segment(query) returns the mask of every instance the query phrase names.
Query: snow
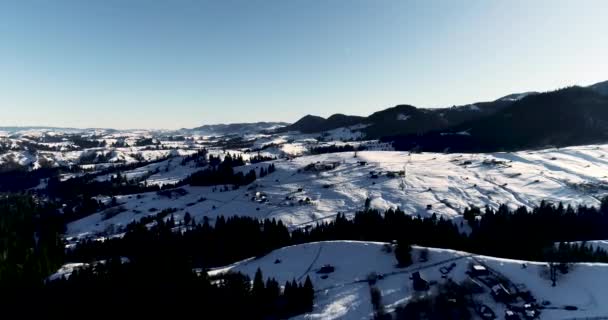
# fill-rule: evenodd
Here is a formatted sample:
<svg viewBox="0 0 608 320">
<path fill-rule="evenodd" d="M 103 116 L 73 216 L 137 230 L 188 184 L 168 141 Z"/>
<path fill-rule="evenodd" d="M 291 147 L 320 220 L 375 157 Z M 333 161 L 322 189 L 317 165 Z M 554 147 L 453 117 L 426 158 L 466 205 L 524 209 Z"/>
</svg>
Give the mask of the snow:
<svg viewBox="0 0 608 320">
<path fill-rule="evenodd" d="M 316 290 L 315 306 L 311 313 L 297 317 L 297 319 L 371 319 L 372 310 L 366 278 L 371 272 L 384 275 L 384 279 L 379 279 L 376 285 L 382 292 L 382 300 L 388 312 L 423 293 L 413 291 L 409 277 L 413 271 L 419 271 L 425 280 L 443 282 L 439 268 L 455 264 L 448 277 L 457 282 L 462 282 L 468 278 L 465 272 L 471 263 L 482 263 L 503 276 L 519 287 L 528 289 L 538 301 L 549 301 L 551 309 L 542 310 L 541 319 L 561 319 L 604 316 L 608 314 L 608 304 L 602 303 L 608 293 L 608 264 L 594 264 L 584 263 L 574 264 L 568 274 L 559 276 L 556 287 L 552 287 L 549 279 L 540 275 L 546 270 L 546 263 L 512 260 L 473 255 L 465 252 L 430 248 L 428 262 L 417 262 L 406 268 L 396 268 L 394 254 L 382 251 L 385 244 L 376 242 L 340 241 L 330 241 L 304 244 L 278 249 L 259 259 L 248 259 L 230 266 L 209 271 L 211 275 L 229 271 L 241 272 L 247 274 L 252 278 L 259 267 L 262 271 L 265 278 L 274 277 L 281 283 L 294 279 L 302 281 L 309 275 Z M 487 288 L 485 293 L 474 297 L 491 307 L 500 318 L 506 309 L 492 299 Z M 325 264 L 329 264 L 335 267 L 335 272 L 330 273 L 328 279 L 323 279 L 315 272 Z M 564 306 L 578 306 L 578 311 L 565 311 Z M 414 261 L 422 248 L 415 247 L 412 254 Z M 275 265 L 277 259 L 282 262 Z"/>
<path fill-rule="evenodd" d="M 183 187 L 189 193 L 180 197 L 167 198 L 151 193 L 141 194 L 138 200 L 135 195 L 117 197 L 127 211 L 107 220 L 102 220 L 99 213 L 72 223 L 68 227 L 68 235 L 100 233 L 111 225 L 124 226 L 132 220 L 149 214 L 150 209 L 177 208 L 177 219 L 188 212 L 199 221 L 205 216 L 210 217 L 239 215 L 280 219 L 293 229 L 333 218 L 340 211 L 348 216 L 363 208 L 366 198 L 370 198 L 372 207 L 380 209 L 400 208 L 408 214 L 426 216 L 435 213 L 446 218 L 460 220 L 464 209 L 471 206 L 496 208 L 503 203 L 514 209 L 520 206 L 535 207 L 543 200 L 573 205 L 599 205 L 600 199 L 608 194 L 608 158 L 608 145 L 600 145 L 508 153 L 474 154 L 447 154 L 431 153 L 413 154 L 389 151 L 359 151 L 356 159 L 353 152 L 334 153 L 300 157 L 290 160 L 284 159 L 273 161 L 277 171 L 240 189 L 220 192 L 221 187 Z M 305 166 L 319 162 L 335 162 L 339 164 L 335 169 L 323 171 L 304 171 Z M 188 172 L 171 171 L 158 177 L 158 182 L 174 181 Z M 264 192 L 269 200 L 265 203 L 251 202 L 251 197 L 256 191 Z M 242 171 L 269 165 L 268 162 L 237 168 Z M 376 180 L 370 176 L 372 171 L 380 174 Z M 396 177 L 388 177 L 387 172 L 394 172 Z M 398 175 L 398 171 L 405 171 L 403 176 Z M 311 203 L 302 203 L 307 197 Z M 179 170 L 194 170 L 188 167 Z M 427 210 L 429 204 L 433 209 Z"/>
<path fill-rule="evenodd" d="M 467 130 L 463 131 L 461 131 L 453 133 L 451 132 L 444 133 L 440 133 L 441 136 L 458 135 L 469 136 L 471 135 L 469 131 Z"/>
<path fill-rule="evenodd" d="M 189 162 L 184 165 L 182 163 L 183 157 L 175 157 L 165 160 L 140 167 L 135 169 L 122 172 L 120 174 L 129 180 L 138 179 L 143 179 L 140 183 L 150 185 L 159 185 L 174 184 L 186 178 L 193 173 L 204 168 L 198 167 L 197 168 L 194 162 Z M 116 173 L 96 177 L 96 181 L 107 181 L 116 176 Z"/>
<path fill-rule="evenodd" d="M 59 280 L 57 279 L 65 278 L 69 278 L 73 272 L 75 270 L 86 267 L 90 264 L 87 263 L 66 263 L 58 269 L 58 271 L 54 273 L 47 278 L 50 281 Z"/>
<path fill-rule="evenodd" d="M 479 111 L 481 110 L 477 105 L 473 104 L 469 105 L 468 104 L 468 109 L 471 110 L 475 111 Z"/>
<path fill-rule="evenodd" d="M 186 194 L 165 196 L 153 192 L 115 197 L 122 212 L 106 220 L 102 211 L 68 224 L 66 237 L 75 241 L 83 236 L 102 241 L 111 236 L 121 237 L 128 223 L 170 208 L 176 208 L 175 218 L 178 222 L 187 213 L 200 222 L 204 216 L 213 220 L 220 215 L 229 216 L 236 215 L 279 219 L 290 228 L 297 228 L 332 219 L 341 211 L 350 217 L 363 208 L 366 198 L 370 199 L 371 207 L 379 209 L 399 208 L 412 215 L 429 216 L 433 213 L 458 222 L 464 209 L 471 206 L 496 208 L 500 205 L 534 207 L 543 200 L 570 205 L 599 205 L 600 199 L 608 193 L 608 144 L 505 153 L 471 154 L 454 154 L 394 152 L 389 144 L 374 141 L 349 141 L 349 145 L 366 147 L 365 151 L 338 153 L 307 155 L 312 147 L 346 144 L 342 140 L 358 140 L 363 137 L 360 126 L 330 130 L 322 136 L 293 133 L 269 134 L 254 134 L 244 137 L 256 148 L 263 148 L 262 155 L 281 157 L 287 155 L 293 158 L 272 161 L 277 171 L 238 189 L 215 187 L 182 187 Z M 231 270 L 247 272 L 251 277 L 259 266 L 267 277 L 272 276 L 283 282 L 294 279 L 303 280 L 308 274 L 318 290 L 314 312 L 299 318 L 314 319 L 370 319 L 369 287 L 364 281 L 370 272 L 388 274 L 376 285 L 381 289 L 385 306 L 389 311 L 417 295 L 411 289 L 409 274 L 420 267 L 424 279 L 441 281 L 440 273 L 441 261 L 456 261 L 457 267 L 450 273 L 453 279 L 463 281 L 468 263 L 480 261 L 519 284 L 525 284 L 540 301 L 549 300 L 555 308 L 570 304 L 579 307 L 579 311 L 543 310 L 542 319 L 559 319 L 608 315 L 608 305 L 602 303 L 608 289 L 607 264 L 576 264 L 570 273 L 561 277 L 556 288 L 551 287 L 549 281 L 539 276 L 545 268 L 544 264 L 476 256 L 449 250 L 431 249 L 431 260 L 405 269 L 396 268 L 393 254 L 382 252 L 383 243 L 338 241 L 307 244 L 279 249 L 262 258 L 244 261 L 212 272 Z M 206 145 L 210 154 L 224 156 L 226 151 L 234 155 L 242 155 L 245 160 L 258 153 L 246 153 L 246 149 L 224 150 L 213 147 L 214 140 L 207 136 L 194 136 L 188 141 L 162 141 L 162 150 L 143 147 L 100 148 L 72 151 L 39 151 L 34 153 L 21 149 L 20 143 L 31 137 L 38 137 L 55 131 L 32 129 L 18 131 L 16 139 L 10 130 L 6 142 L 12 149 L 0 155 L 0 163 L 17 163 L 34 169 L 44 165 L 62 166 L 73 165 L 95 169 L 126 163 L 136 163 L 140 157 L 148 161 L 170 156 L 172 158 L 120 173 L 130 179 L 143 179 L 142 183 L 161 185 L 178 182 L 199 169 L 192 163 L 181 165 L 183 157 Z M 89 132 L 108 141 L 124 140 L 131 145 L 140 137 L 154 137 L 155 133 L 148 131 L 107 132 L 101 129 Z M 81 156 L 88 153 L 110 153 L 110 163 L 80 165 Z M 333 264 L 337 270 L 326 279 L 322 279 L 314 272 L 325 264 Z M 72 263 L 62 267 L 54 277 L 66 276 L 84 264 Z M 337 163 L 337 167 L 325 170 L 303 170 L 307 165 Z M 268 166 L 268 162 L 246 165 L 234 169 L 243 172 Z M 482 299 L 501 316 L 505 309 L 490 299 Z M 263 193 L 269 201 L 261 203 L 252 199 L 258 191 Z M 588 242 L 592 246 L 608 248 L 608 240 Z M 68 141 L 46 145 L 65 146 Z M 64 174 L 62 180 L 80 174 Z M 111 179 L 111 175 L 97 177 L 101 180 Z M 405 122 L 410 116 L 398 115 Z M 451 134 L 470 134 L 464 131 Z"/>
<path fill-rule="evenodd" d="M 403 114 L 398 114 L 397 116 L 397 120 L 401 121 L 405 121 L 411 118 L 411 116 Z"/>
<path fill-rule="evenodd" d="M 584 244 L 586 246 L 591 248 L 595 250 L 597 248 L 601 249 L 606 250 L 608 251 L 608 240 L 595 240 L 591 241 L 585 241 L 567 242 L 565 243 L 571 244 L 575 244 L 580 245 Z M 559 242 L 554 245 L 559 245 Z"/>
<path fill-rule="evenodd" d="M 520 100 L 528 96 L 533 95 L 538 93 L 536 92 L 526 92 L 522 93 L 517 93 L 508 95 L 497 100 L 502 101 L 508 101 L 512 102 Z"/>
<path fill-rule="evenodd" d="M 69 278 L 74 271 L 79 269 L 88 267 L 91 265 L 101 264 L 105 264 L 107 260 L 98 260 L 100 261 L 95 261 L 91 263 L 83 263 L 79 262 L 73 263 L 67 263 L 63 265 L 54 273 L 47 277 L 47 281 L 52 281 L 57 280 L 63 278 Z M 120 257 L 121 263 L 128 263 L 129 259 L 125 257 Z"/>
<path fill-rule="evenodd" d="M 324 140 L 340 141 L 353 140 L 360 139 L 364 137 L 364 133 L 355 129 L 342 127 L 343 128 L 339 128 L 324 132 L 323 137 Z"/>
<path fill-rule="evenodd" d="M 282 145 L 280 150 L 285 153 L 290 155 L 294 155 L 296 156 L 301 155 L 308 151 L 307 146 L 303 143 L 300 142 L 296 143 L 287 143 Z"/>
</svg>

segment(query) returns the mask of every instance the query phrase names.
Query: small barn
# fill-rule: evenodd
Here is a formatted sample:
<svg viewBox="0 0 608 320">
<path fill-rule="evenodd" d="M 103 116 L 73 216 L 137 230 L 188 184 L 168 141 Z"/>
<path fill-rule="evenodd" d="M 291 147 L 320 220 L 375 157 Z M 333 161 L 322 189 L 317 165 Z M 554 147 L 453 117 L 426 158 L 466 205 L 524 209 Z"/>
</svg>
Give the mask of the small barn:
<svg viewBox="0 0 608 320">
<path fill-rule="evenodd" d="M 335 267 L 329 264 L 327 264 L 323 266 L 316 272 L 319 274 L 327 274 L 332 273 L 335 271 Z"/>
<path fill-rule="evenodd" d="M 518 314 L 511 310 L 506 310 L 505 313 L 505 320 L 521 320 L 521 319 Z"/>
<path fill-rule="evenodd" d="M 484 265 L 478 264 L 473 264 L 472 266 L 471 264 L 470 272 L 471 276 L 476 277 L 489 275 L 489 271 L 488 270 Z"/>
<path fill-rule="evenodd" d="M 327 161 L 325 162 L 318 162 L 314 164 L 314 169 L 318 171 L 331 170 L 332 170 L 336 168 L 340 165 L 340 162 L 332 161 Z"/>
</svg>

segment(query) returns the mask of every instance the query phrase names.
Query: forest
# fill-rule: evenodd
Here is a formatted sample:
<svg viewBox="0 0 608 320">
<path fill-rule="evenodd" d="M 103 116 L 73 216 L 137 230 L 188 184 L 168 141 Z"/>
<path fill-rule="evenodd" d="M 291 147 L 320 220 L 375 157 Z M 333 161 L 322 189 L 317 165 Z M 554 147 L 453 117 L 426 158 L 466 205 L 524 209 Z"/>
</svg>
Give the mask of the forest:
<svg viewBox="0 0 608 320">
<path fill-rule="evenodd" d="M 350 218 L 339 213 L 334 221 L 322 223 L 308 228 L 289 230 L 281 221 L 256 219 L 248 217 L 218 217 L 213 223 L 208 217 L 198 222 L 191 218 L 178 222 L 169 211 L 127 225 L 124 236 L 103 241 L 83 240 L 71 249 L 64 251 L 61 237 L 63 226 L 57 206 L 25 195 L 4 196 L 0 205 L 0 238 L 3 250 L 0 254 L 0 287 L 39 288 L 36 292 L 45 297 L 84 288 L 98 288 L 97 292 L 110 291 L 111 299 L 104 295 L 101 299 L 111 304 L 123 302 L 118 297 L 129 292 L 135 292 L 142 297 L 182 287 L 198 288 L 207 301 L 213 301 L 209 312 L 220 312 L 227 303 L 246 306 L 259 298 L 260 284 L 255 290 L 242 275 L 227 275 L 227 278 L 209 279 L 204 270 L 213 267 L 222 266 L 251 257 L 262 256 L 275 249 L 290 245 L 327 240 L 355 240 L 395 242 L 395 265 L 406 266 L 411 263 L 410 248 L 412 244 L 431 247 L 448 248 L 501 257 L 566 263 L 582 261 L 589 262 L 608 262 L 607 252 L 581 244 L 569 244 L 563 243 L 608 238 L 608 199 L 604 199 L 600 207 L 566 207 L 543 202 L 534 209 L 519 208 L 511 211 L 505 204 L 496 210 L 489 208 L 470 208 L 465 211 L 463 220 L 458 223 L 433 216 L 427 218 L 408 215 L 400 210 L 379 211 L 370 209 L 359 212 Z M 275 297 L 265 302 L 267 311 L 255 311 L 261 314 L 285 314 L 310 309 L 311 300 L 288 303 L 283 291 L 276 297 L 276 284 L 270 279 L 264 279 L 266 294 Z M 90 267 L 82 269 L 69 278 L 48 282 L 45 278 L 66 261 L 76 261 L 88 263 Z M 310 296 L 309 289 L 293 289 L 293 296 Z M 290 288 L 306 288 L 310 285 L 290 282 Z M 175 294 L 186 302 L 194 298 Z M 463 232 L 467 226 L 471 232 Z M 235 300 L 233 294 L 241 298 Z"/>
</svg>

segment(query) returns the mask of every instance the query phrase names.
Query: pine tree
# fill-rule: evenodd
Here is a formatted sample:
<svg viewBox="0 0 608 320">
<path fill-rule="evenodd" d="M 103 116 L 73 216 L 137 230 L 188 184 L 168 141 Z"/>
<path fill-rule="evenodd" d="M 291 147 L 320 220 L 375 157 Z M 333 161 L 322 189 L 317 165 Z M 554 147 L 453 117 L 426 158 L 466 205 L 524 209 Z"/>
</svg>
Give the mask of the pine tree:
<svg viewBox="0 0 608 320">
<path fill-rule="evenodd" d="M 311 280 L 309 276 L 307 276 L 303 287 L 305 302 L 304 300 L 303 304 L 305 307 L 305 311 L 309 312 L 312 311 L 313 306 L 314 302 L 314 288 Z"/>
<path fill-rule="evenodd" d="M 266 293 L 265 286 L 261 269 L 259 267 L 255 274 L 254 278 L 251 292 L 253 305 L 252 306 L 253 318 L 262 317 L 268 310 L 269 303 L 267 299 Z"/>
<path fill-rule="evenodd" d="M 409 242 L 402 239 L 398 241 L 397 246 L 395 249 L 395 256 L 397 260 L 400 267 L 404 267 L 408 266 L 412 264 L 411 250 L 411 246 Z"/>
<path fill-rule="evenodd" d="M 263 280 L 263 276 L 260 268 L 258 268 L 255 274 L 253 283 L 252 292 L 253 296 L 257 298 L 259 298 L 263 297 L 265 288 L 265 285 Z"/>
</svg>

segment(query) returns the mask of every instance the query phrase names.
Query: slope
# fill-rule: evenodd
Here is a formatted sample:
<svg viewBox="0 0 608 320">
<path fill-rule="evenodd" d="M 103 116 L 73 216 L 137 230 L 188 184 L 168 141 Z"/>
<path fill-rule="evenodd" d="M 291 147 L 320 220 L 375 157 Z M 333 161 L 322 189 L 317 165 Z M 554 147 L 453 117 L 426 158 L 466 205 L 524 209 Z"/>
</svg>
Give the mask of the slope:
<svg viewBox="0 0 608 320">
<path fill-rule="evenodd" d="M 261 258 L 245 260 L 227 267 L 210 271 L 211 275 L 229 271 L 238 271 L 253 277 L 258 267 L 262 270 L 265 277 L 274 277 L 281 283 L 295 279 L 304 279 L 307 275 L 312 279 L 316 292 L 314 311 L 309 314 L 298 317 L 304 319 L 370 319 L 373 314 L 367 281 L 368 276 L 372 273 L 383 276 L 375 283 L 382 293 L 382 301 L 387 311 L 391 311 L 415 297 L 423 296 L 427 293 L 414 291 L 409 278 L 413 272 L 418 271 L 424 279 L 438 283 L 444 283 L 448 278 L 459 283 L 468 280 L 467 271 L 471 263 L 483 264 L 498 274 L 506 278 L 521 290 L 529 290 L 538 301 L 549 301 L 549 306 L 541 312 L 541 319 L 570 319 L 608 315 L 608 305 L 601 303 L 608 292 L 608 279 L 604 275 L 608 270 L 608 264 L 575 264 L 568 274 L 561 276 L 556 287 L 551 287 L 551 281 L 542 275 L 547 271 L 546 263 L 501 259 L 484 256 L 478 256 L 463 252 L 441 249 L 429 249 L 429 259 L 425 262 L 417 262 L 421 248 L 416 247 L 412 254 L 416 262 L 407 268 L 396 268 L 394 255 L 384 249 L 386 244 L 375 242 L 341 241 L 311 243 L 278 249 Z M 485 292 L 474 296 L 475 301 L 489 305 L 500 316 L 504 314 L 505 306 L 494 301 L 486 288 Z M 325 280 L 317 271 L 327 263 L 336 268 Z M 565 311 L 564 306 L 577 307 L 575 311 Z M 453 264 L 451 270 L 446 273 L 441 267 L 448 267 Z M 430 285 L 432 290 L 437 285 Z"/>
<path fill-rule="evenodd" d="M 152 192 L 128 196 L 116 196 L 122 212 L 104 220 L 104 213 L 100 212 L 69 224 L 67 232 L 69 236 L 102 236 L 116 232 L 131 221 L 168 208 L 177 208 L 175 216 L 178 221 L 188 212 L 200 222 L 204 216 L 213 219 L 220 215 L 228 216 L 237 215 L 280 219 L 288 226 L 297 228 L 335 217 L 338 212 L 353 214 L 364 207 L 365 200 L 369 197 L 372 207 L 382 209 L 401 207 L 407 214 L 428 216 L 434 213 L 445 218 L 460 219 L 465 208 L 472 206 L 497 208 L 501 204 L 507 204 L 513 208 L 520 206 L 534 207 L 544 200 L 574 205 L 599 205 L 599 199 L 608 194 L 608 145 L 601 145 L 509 153 L 479 154 L 443 154 L 435 153 L 409 154 L 405 152 L 370 151 L 358 152 L 356 159 L 351 152 L 325 154 L 273 161 L 277 171 L 235 191 L 228 187 L 183 187 L 181 191 L 169 196 Z M 246 172 L 252 168 L 261 169 L 265 162 L 236 168 Z M 320 169 L 313 169 L 316 163 Z"/>
<path fill-rule="evenodd" d="M 386 140 L 394 141 L 396 149 L 405 150 L 416 148 L 427 151 L 442 151 L 446 149 L 457 152 L 483 152 L 505 150 L 518 150 L 551 146 L 566 146 L 598 143 L 608 141 L 608 97 L 599 94 L 590 89 L 578 87 L 573 87 L 540 94 L 530 95 L 491 115 L 462 123 L 447 130 L 433 132 L 418 136 L 410 135 L 390 138 Z"/>
</svg>

